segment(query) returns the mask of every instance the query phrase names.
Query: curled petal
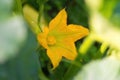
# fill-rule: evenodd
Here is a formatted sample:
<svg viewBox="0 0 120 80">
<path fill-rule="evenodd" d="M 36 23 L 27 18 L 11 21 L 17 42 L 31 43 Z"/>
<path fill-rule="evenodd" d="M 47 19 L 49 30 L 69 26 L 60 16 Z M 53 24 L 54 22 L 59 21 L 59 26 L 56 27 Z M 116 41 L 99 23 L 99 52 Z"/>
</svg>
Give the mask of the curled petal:
<svg viewBox="0 0 120 80">
<path fill-rule="evenodd" d="M 53 65 L 53 69 L 55 69 L 59 64 L 62 58 L 62 55 L 58 53 L 58 50 L 56 49 L 47 49 L 47 54 L 49 57 Z"/>
</svg>

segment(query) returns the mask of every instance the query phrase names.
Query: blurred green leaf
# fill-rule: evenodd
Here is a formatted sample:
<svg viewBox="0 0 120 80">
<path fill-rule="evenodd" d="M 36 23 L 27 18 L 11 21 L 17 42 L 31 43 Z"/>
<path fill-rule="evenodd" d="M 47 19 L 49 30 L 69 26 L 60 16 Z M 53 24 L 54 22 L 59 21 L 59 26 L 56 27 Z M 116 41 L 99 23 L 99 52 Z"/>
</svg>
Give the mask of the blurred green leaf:
<svg viewBox="0 0 120 80">
<path fill-rule="evenodd" d="M 93 14 L 97 12 L 101 14 L 105 17 L 105 18 L 110 19 L 113 13 L 117 3 L 120 1 L 118 0 L 95 0 L 97 1 L 93 0 L 86 0 L 86 3 L 90 10 L 91 15 L 95 15 Z"/>
<path fill-rule="evenodd" d="M 81 25 L 85 27 L 88 27 L 88 14 L 84 0 L 75 0 L 71 1 L 69 0 L 69 4 L 68 2 L 67 6 L 66 10 L 67 8 L 68 18 L 68 23 L 72 24 L 70 23 L 74 24 L 78 24 Z"/>
<path fill-rule="evenodd" d="M 112 11 L 114 11 L 111 17 L 110 21 L 114 24 L 120 28 L 120 0 L 116 5 L 115 9 Z"/>
<path fill-rule="evenodd" d="M 14 4 L 14 0 L 1 0 L 0 3 L 0 80 L 38 80 L 39 78 L 40 67 L 39 60 L 37 54 L 35 54 L 36 52 L 36 46 L 37 46 L 35 34 L 34 36 L 31 31 L 30 33 L 30 29 L 29 31 L 29 35 L 27 29 L 27 24 L 26 26 L 25 22 L 21 16 L 17 16 L 17 13 L 16 16 L 12 15 L 13 11 Z M 42 76 L 42 75 L 40 76 L 41 78 Z M 19 5 L 19 2 L 18 3 Z"/>
<path fill-rule="evenodd" d="M 103 15 L 105 16 L 103 17 L 110 19 L 110 17 L 111 17 L 113 13 L 117 3 L 118 3 L 119 0 L 102 0 L 103 2 L 101 6 L 100 11 L 102 14 Z"/>
<path fill-rule="evenodd" d="M 118 49 L 120 49 L 120 44 L 119 46 L 120 42 L 120 36 L 119 38 L 120 33 L 120 30 L 116 27 L 117 26 L 113 24 L 102 16 L 102 15 L 98 13 L 96 14 L 95 15 L 91 17 L 90 23 L 92 31 L 93 31 L 93 36 L 92 34 L 93 38 L 94 39 L 100 42 L 104 42 L 109 45 Z"/>
<path fill-rule="evenodd" d="M 15 17 L 11 18 L 1 23 L 0 21 L 0 63 L 2 63 L 10 58 L 15 56 L 16 54 L 20 49 L 27 36 L 27 31 L 24 23 L 22 18 L 20 17 Z"/>
<path fill-rule="evenodd" d="M 0 21 L 3 20 L 4 20 L 12 14 L 12 12 L 13 0 L 0 0 Z"/>
<path fill-rule="evenodd" d="M 116 25 L 119 21 L 118 16 L 119 16 L 115 11 L 117 3 L 118 5 L 119 0 L 98 0 L 98 3 L 96 0 L 94 3 L 94 0 L 86 0 L 86 2 L 90 10 L 90 16 L 91 16 L 89 20 L 90 28 L 91 28 L 92 36 L 93 39 L 98 41 L 104 43 L 104 42 L 112 47 L 114 47 L 118 49 L 120 49 L 119 43 L 120 45 L 120 40 L 119 36 L 120 34 L 120 30 L 118 29 L 119 25 Z M 112 21 L 111 18 L 112 19 L 114 19 L 113 23 Z M 114 16 L 117 15 L 117 18 Z M 95 4 L 96 2 L 97 4 L 97 5 Z M 116 24 L 114 24 L 115 22 Z"/>
<path fill-rule="evenodd" d="M 109 57 L 107 58 L 106 58 L 102 60 L 100 60 L 94 61 L 86 65 L 83 69 L 83 70 L 78 73 L 77 76 L 74 77 L 74 80 L 120 80 L 120 75 L 119 77 L 120 73 L 120 61 L 117 59 L 113 57 Z"/>
<path fill-rule="evenodd" d="M 8 60 L 5 63 L 1 64 L 0 65 L 0 80 L 39 80 L 39 78 L 40 65 L 38 56 L 36 52 L 36 48 L 37 44 L 36 42 L 36 38 L 30 30 L 29 30 L 27 39 L 25 43 L 23 44 L 22 48 L 20 48 L 18 52 L 16 52 L 17 55 L 15 57 Z M 41 78 L 42 76 L 42 75 L 40 76 Z"/>
</svg>

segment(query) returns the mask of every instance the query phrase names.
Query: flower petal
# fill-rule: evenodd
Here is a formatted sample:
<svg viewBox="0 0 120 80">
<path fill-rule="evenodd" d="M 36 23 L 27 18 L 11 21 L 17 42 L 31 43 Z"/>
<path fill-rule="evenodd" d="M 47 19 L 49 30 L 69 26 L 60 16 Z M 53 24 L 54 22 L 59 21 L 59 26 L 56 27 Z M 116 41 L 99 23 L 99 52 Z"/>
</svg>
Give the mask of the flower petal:
<svg viewBox="0 0 120 80">
<path fill-rule="evenodd" d="M 37 37 L 38 42 L 45 48 L 47 49 L 48 47 L 46 37 L 47 39 L 47 35 L 49 31 L 47 27 L 44 27 L 43 30 L 44 32 L 39 33 Z"/>
<path fill-rule="evenodd" d="M 58 53 L 57 49 L 47 49 L 47 54 L 49 57 L 53 65 L 53 69 L 55 69 L 59 64 L 62 58 L 62 55 Z"/>
<path fill-rule="evenodd" d="M 70 25 L 67 26 L 67 30 L 66 34 L 67 34 L 65 38 L 67 39 L 68 37 L 68 40 L 74 41 L 78 41 L 77 40 L 82 38 L 88 35 L 89 34 L 89 30 L 86 28 L 82 26 L 70 24 Z"/>
<path fill-rule="evenodd" d="M 88 35 L 89 34 L 89 30 L 86 28 L 82 26 L 70 24 L 71 25 L 69 25 L 62 30 L 56 31 L 55 33 L 55 30 L 53 34 L 53 31 L 51 34 L 55 36 L 58 41 L 65 40 L 63 39 L 70 40 L 67 42 L 74 42 Z"/>
<path fill-rule="evenodd" d="M 74 60 L 76 58 L 77 54 L 77 53 L 74 43 L 69 41 L 70 40 L 65 39 L 67 40 L 65 40 L 60 44 L 59 42 L 59 47 L 57 48 L 60 54 L 61 52 L 62 55 L 63 56 L 68 59 L 70 60 Z"/>
<path fill-rule="evenodd" d="M 49 49 L 47 50 L 47 54 L 52 62 L 53 66 L 53 68 L 56 68 L 60 62 L 62 58 L 63 57 L 64 57 L 70 60 L 74 60 L 76 58 L 77 54 L 76 49 L 74 43 L 70 42 L 67 40 L 62 42 L 61 42 L 57 44 L 54 46 L 49 46 Z"/>
<path fill-rule="evenodd" d="M 52 19 L 52 20 L 49 24 L 49 29 L 51 30 L 55 29 L 54 30 L 58 29 L 56 30 L 62 30 L 62 27 L 63 29 L 66 25 L 67 27 L 67 21 L 66 23 L 67 19 L 67 15 L 65 9 L 62 9 L 54 19 Z"/>
</svg>

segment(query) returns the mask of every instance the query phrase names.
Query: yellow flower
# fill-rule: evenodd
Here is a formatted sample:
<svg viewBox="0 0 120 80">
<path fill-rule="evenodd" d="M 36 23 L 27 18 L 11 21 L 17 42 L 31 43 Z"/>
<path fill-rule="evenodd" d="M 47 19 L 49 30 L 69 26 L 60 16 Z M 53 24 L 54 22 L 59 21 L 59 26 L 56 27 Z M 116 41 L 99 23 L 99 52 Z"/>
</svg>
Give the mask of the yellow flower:
<svg viewBox="0 0 120 80">
<path fill-rule="evenodd" d="M 65 9 L 62 9 L 54 19 L 49 23 L 49 27 L 44 27 L 43 32 L 39 33 L 37 37 L 38 40 L 41 45 L 45 48 L 46 48 L 47 52 L 47 54 L 49 57 L 53 65 L 53 69 L 57 67 L 59 64 L 62 58 L 63 57 L 64 57 L 70 60 L 74 60 L 76 58 L 77 54 L 74 42 L 83 37 L 87 35 L 88 35 L 89 32 L 88 29 L 85 28 L 81 26 L 72 24 L 68 25 L 67 24 L 67 15 Z"/>
</svg>

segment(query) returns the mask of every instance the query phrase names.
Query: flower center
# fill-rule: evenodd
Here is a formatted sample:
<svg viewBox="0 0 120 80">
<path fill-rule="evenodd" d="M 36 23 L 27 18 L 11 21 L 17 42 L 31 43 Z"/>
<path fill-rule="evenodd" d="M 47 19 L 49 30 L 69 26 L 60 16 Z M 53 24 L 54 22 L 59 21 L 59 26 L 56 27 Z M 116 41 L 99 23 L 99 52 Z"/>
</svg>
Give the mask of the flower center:
<svg viewBox="0 0 120 80">
<path fill-rule="evenodd" d="M 56 40 L 54 36 L 48 36 L 47 40 L 47 44 L 51 46 L 55 44 L 56 42 Z"/>
</svg>

